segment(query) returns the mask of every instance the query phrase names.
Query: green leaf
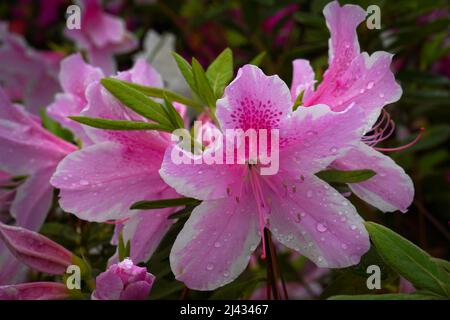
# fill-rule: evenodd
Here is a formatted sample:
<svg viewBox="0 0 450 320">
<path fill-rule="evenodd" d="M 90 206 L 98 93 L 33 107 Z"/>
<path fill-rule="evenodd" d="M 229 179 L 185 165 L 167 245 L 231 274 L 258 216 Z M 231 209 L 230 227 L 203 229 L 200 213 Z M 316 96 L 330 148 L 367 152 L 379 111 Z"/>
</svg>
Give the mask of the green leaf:
<svg viewBox="0 0 450 320">
<path fill-rule="evenodd" d="M 195 101 L 183 96 L 169 90 L 154 87 L 139 85 L 140 84 L 131 83 L 123 81 L 124 82 L 133 88 L 139 91 L 148 96 L 162 99 L 165 96 L 172 101 L 181 103 L 185 105 L 190 106 L 199 112 L 203 112 L 203 106 L 199 103 Z"/>
<path fill-rule="evenodd" d="M 149 99 L 146 95 L 130 86 L 125 82 L 116 79 L 108 78 L 103 78 L 101 81 L 102 85 L 117 99 L 132 110 L 146 118 L 150 119 L 163 125 L 166 125 L 170 127 L 170 121 L 166 117 L 162 106 L 158 103 Z"/>
<path fill-rule="evenodd" d="M 218 99 L 222 97 L 225 86 L 226 87 L 233 77 L 233 55 L 231 49 L 227 48 L 210 64 L 210 65 L 207 69 L 206 74 L 216 98 Z"/>
<path fill-rule="evenodd" d="M 328 298 L 328 300 L 435 300 L 440 298 L 433 295 L 426 294 L 414 293 L 412 294 L 377 294 L 355 295 L 338 295 Z"/>
<path fill-rule="evenodd" d="M 424 289 L 445 297 L 450 297 L 450 276 L 436 263 L 432 260 L 431 256 L 414 244 L 387 228 L 378 224 L 371 222 L 366 222 L 365 226 L 379 254 L 385 262 L 401 275 L 412 283 L 417 289 Z"/>
<path fill-rule="evenodd" d="M 263 51 L 253 58 L 249 63 L 256 66 L 260 66 L 263 61 L 265 58 L 267 54 L 267 52 L 265 51 Z"/>
<path fill-rule="evenodd" d="M 179 113 L 168 99 L 167 96 L 163 96 L 164 102 L 164 109 L 166 113 L 168 118 L 171 122 L 173 126 L 173 128 L 177 129 L 180 128 L 184 128 L 184 122 Z"/>
<path fill-rule="evenodd" d="M 191 65 L 181 56 L 174 52 L 172 54 L 177 63 L 178 67 L 186 81 L 192 90 L 192 91 L 197 92 L 197 89 L 196 84 L 194 78 L 193 71 Z"/>
<path fill-rule="evenodd" d="M 71 116 L 69 118 L 82 124 L 101 129 L 114 130 L 155 130 L 171 132 L 171 128 L 163 126 L 158 124 L 152 123 L 142 122 L 123 120 L 115 120 L 100 118 L 93 118 L 81 116 Z"/>
<path fill-rule="evenodd" d="M 216 97 L 215 96 L 212 88 L 211 87 L 208 79 L 203 68 L 197 60 L 194 57 L 192 60 L 192 69 L 195 81 L 195 84 L 197 89 L 196 93 L 211 110 L 215 110 Z"/>
<path fill-rule="evenodd" d="M 68 130 L 63 127 L 57 122 L 48 116 L 45 108 L 41 108 L 40 111 L 40 115 L 42 120 L 42 124 L 44 128 L 45 128 L 52 133 L 61 138 L 65 140 L 70 142 L 74 140 L 74 137 L 71 131 Z"/>
<path fill-rule="evenodd" d="M 328 170 L 321 171 L 316 174 L 319 178 L 327 182 L 342 183 L 356 183 L 364 181 L 369 179 L 376 174 L 374 171 L 368 169 L 358 170 L 344 171 L 332 169 Z"/>
<path fill-rule="evenodd" d="M 173 207 L 189 205 L 195 205 L 199 204 L 200 201 L 196 199 L 192 198 L 175 198 L 171 199 L 167 199 L 151 201 L 141 201 L 134 203 L 131 207 L 131 209 L 156 209 L 160 208 Z"/>
<path fill-rule="evenodd" d="M 123 238 L 122 233 L 120 233 L 118 238 L 118 251 L 119 261 L 123 261 L 126 258 L 130 256 L 130 241 L 127 242 L 127 244 L 125 244 Z"/>
</svg>

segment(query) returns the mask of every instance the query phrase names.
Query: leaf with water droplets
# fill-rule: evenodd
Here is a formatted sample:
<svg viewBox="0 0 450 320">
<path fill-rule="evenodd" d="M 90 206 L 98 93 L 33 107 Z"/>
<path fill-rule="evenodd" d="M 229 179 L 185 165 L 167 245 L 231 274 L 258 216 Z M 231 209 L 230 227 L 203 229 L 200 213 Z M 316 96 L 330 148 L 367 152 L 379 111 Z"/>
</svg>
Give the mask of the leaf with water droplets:
<svg viewBox="0 0 450 320">
<path fill-rule="evenodd" d="M 428 290 L 444 297 L 450 297 L 450 275 L 439 265 L 433 261 L 430 255 L 411 242 L 397 234 L 393 231 L 381 225 L 371 222 L 366 222 L 365 225 L 370 237 L 376 248 L 379 254 L 386 263 L 401 275 L 412 283 L 416 288 L 421 289 Z"/>
</svg>

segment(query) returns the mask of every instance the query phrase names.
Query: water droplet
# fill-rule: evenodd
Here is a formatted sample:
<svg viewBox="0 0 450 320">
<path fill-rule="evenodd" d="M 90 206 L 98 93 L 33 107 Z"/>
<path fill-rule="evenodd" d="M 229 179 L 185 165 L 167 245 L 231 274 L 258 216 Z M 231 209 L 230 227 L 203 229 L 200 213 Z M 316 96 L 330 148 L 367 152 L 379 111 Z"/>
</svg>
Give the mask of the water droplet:
<svg viewBox="0 0 450 320">
<path fill-rule="evenodd" d="M 317 231 L 322 233 L 327 231 L 327 227 L 326 224 L 322 223 L 318 223 L 316 226 Z"/>
<path fill-rule="evenodd" d="M 356 226 L 355 225 L 351 225 L 351 229 L 354 230 L 356 229 Z"/>
<path fill-rule="evenodd" d="M 344 248 L 344 250 L 348 248 L 348 247 L 344 242 L 341 246 L 343 250 Z"/>
<path fill-rule="evenodd" d="M 311 198 L 313 196 L 313 192 L 310 190 L 308 190 L 306 194 L 307 198 Z"/>
<path fill-rule="evenodd" d="M 337 152 L 337 148 L 335 147 L 331 147 L 330 150 L 331 153 L 334 154 Z"/>
<path fill-rule="evenodd" d="M 225 271 L 223 274 L 223 276 L 227 278 L 228 277 L 230 276 L 229 272 Z"/>
<path fill-rule="evenodd" d="M 78 183 L 82 186 L 86 186 L 89 185 L 89 182 L 86 180 L 82 180 Z"/>
<path fill-rule="evenodd" d="M 380 98 L 383 98 L 384 96 L 383 92 L 382 94 L 381 92 L 379 95 Z"/>
<path fill-rule="evenodd" d="M 370 81 L 367 85 L 367 89 L 369 89 L 369 90 L 373 88 L 374 84 L 375 83 L 371 81 L 371 83 Z"/>
<path fill-rule="evenodd" d="M 218 248 L 221 247 L 221 243 L 219 242 L 215 242 L 214 245 L 214 247 Z"/>
<path fill-rule="evenodd" d="M 210 271 L 214 269 L 214 265 L 212 263 L 208 263 L 210 264 L 207 264 L 206 268 L 209 272 Z"/>
</svg>

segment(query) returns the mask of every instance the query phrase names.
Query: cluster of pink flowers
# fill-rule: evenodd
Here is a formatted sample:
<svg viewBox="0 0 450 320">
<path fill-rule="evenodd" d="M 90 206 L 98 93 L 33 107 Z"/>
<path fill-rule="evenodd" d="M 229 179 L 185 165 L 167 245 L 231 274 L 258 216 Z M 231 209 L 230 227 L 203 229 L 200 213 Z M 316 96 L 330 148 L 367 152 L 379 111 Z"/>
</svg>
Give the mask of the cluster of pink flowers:
<svg viewBox="0 0 450 320">
<path fill-rule="evenodd" d="M 36 231 L 43 224 L 52 201 L 54 187 L 59 190 L 59 204 L 62 209 L 85 221 L 116 224 L 115 245 L 120 232 L 124 242 L 130 241 L 129 259 L 120 260 L 117 254 L 111 258 L 108 270 L 97 277 L 93 299 L 146 299 L 155 277 L 133 263 L 147 262 L 175 220 L 167 218 L 178 209 L 173 207 L 153 210 L 130 210 L 137 201 L 190 197 L 200 200 L 177 237 L 170 253 L 170 264 L 176 278 L 190 288 L 200 290 L 213 290 L 233 281 L 245 270 L 253 253 L 262 241 L 262 250 L 265 255 L 264 230 L 268 229 L 279 243 L 305 256 L 321 268 L 342 268 L 357 264 L 371 245 L 362 219 L 351 202 L 333 187 L 316 176 L 319 171 L 332 168 L 342 170 L 371 169 L 377 174 L 365 182 L 348 184 L 351 191 L 362 200 L 383 211 L 406 211 L 413 198 L 414 190 L 412 182 L 401 167 L 377 149 L 376 144 L 385 137 L 379 119 L 385 105 L 395 102 L 401 97 L 402 91 L 390 69 L 392 55 L 385 52 L 366 53 L 360 51 L 356 28 L 365 18 L 365 12 L 361 7 L 333 2 L 324 7 L 324 15 L 331 34 L 328 69 L 316 90 L 313 70 L 307 60 L 293 60 L 293 80 L 290 88 L 277 75 L 269 76 L 253 64 L 241 67 L 216 104 L 215 117 L 219 129 L 278 129 L 280 137 L 280 168 L 276 175 L 262 176 L 259 164 L 174 164 L 171 158 L 172 151 L 187 152 L 172 141 L 168 133 L 156 131 L 121 131 L 97 129 L 72 121 L 69 116 L 83 116 L 116 120 L 150 121 L 117 101 L 99 82 L 106 76 L 142 85 L 163 88 L 163 80 L 157 71 L 143 59 L 138 59 L 130 70 L 116 73 L 112 54 L 131 49 L 136 43 L 119 19 L 103 13 L 97 1 L 83 1 L 83 28 L 66 33 L 88 54 L 89 64 L 77 53 L 61 60 L 57 95 L 44 104 L 48 115 L 73 133 L 79 145 L 66 142 L 43 128 L 35 111 L 43 102 L 32 96 L 22 97 L 26 107 L 10 102 L 18 97 L 10 91 L 20 84 L 7 82 L 0 93 L 0 184 L 9 184 L 12 177 L 24 177 L 13 190 L 0 191 L 0 210 L 9 211 L 17 226 Z M 17 252 L 19 240 L 7 242 L 16 259 L 4 247 L 0 247 L 0 291 L 0 298 L 33 298 L 33 283 L 14 285 L 16 273 L 27 254 Z M 65 288 L 46 283 L 35 283 L 43 296 L 36 298 L 67 298 Z M 0 56 L 8 50 L 20 50 L 27 59 L 37 59 L 22 42 L 0 48 Z M 187 119 L 186 106 L 175 104 L 183 119 Z M 11 75 L 0 73 L 0 79 L 15 80 Z M 294 110 L 293 106 L 300 96 L 302 103 Z M 8 233 L 4 228 L 3 238 L 8 240 Z M 218 152 L 225 152 L 227 141 Z M 7 222 L 9 217 L 1 215 L 2 221 Z M 211 151 L 206 147 L 203 156 Z"/>
</svg>

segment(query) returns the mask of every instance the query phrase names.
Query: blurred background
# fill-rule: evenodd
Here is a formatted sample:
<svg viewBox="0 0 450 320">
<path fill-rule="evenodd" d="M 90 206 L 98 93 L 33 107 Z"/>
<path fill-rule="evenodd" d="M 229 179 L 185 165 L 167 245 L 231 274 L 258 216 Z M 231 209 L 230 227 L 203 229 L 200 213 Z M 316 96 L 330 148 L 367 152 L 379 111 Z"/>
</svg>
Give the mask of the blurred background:
<svg viewBox="0 0 450 320">
<path fill-rule="evenodd" d="M 352 197 L 352 201 L 365 219 L 382 223 L 409 239 L 434 256 L 449 259 L 450 223 L 450 34 L 449 14 L 450 10 L 448 1 L 401 0 L 393 1 L 350 1 L 364 8 L 374 4 L 381 8 L 381 29 L 369 30 L 363 22 L 358 29 L 361 50 L 372 53 L 381 49 L 395 54 L 392 68 L 403 89 L 401 101 L 386 107 L 396 124 L 395 133 L 380 146 L 393 147 L 404 145 L 416 137 L 421 127 L 426 128 L 423 137 L 417 144 L 402 151 L 390 153 L 391 157 L 404 168 L 414 180 L 416 195 L 408 213 L 384 214 Z M 150 52 L 160 69 L 166 59 L 172 59 L 171 54 L 158 55 L 158 50 L 169 47 L 188 59 L 195 56 L 205 67 L 227 46 L 233 50 L 236 69 L 265 51 L 261 66 L 267 74 L 278 74 L 290 84 L 293 59 L 302 58 L 311 60 L 318 81 L 327 67 L 329 34 L 322 13 L 326 0 L 301 1 L 265 0 L 228 1 L 176 0 L 153 1 L 112 0 L 103 2 L 105 11 L 123 18 L 128 28 L 140 41 L 140 46 L 133 51 L 117 56 L 120 71 L 132 66 L 135 55 L 143 51 Z M 75 44 L 63 35 L 66 8 L 73 2 L 61 0 L 19 0 L 0 2 L 0 20 L 8 23 L 9 31 L 22 35 L 31 48 L 65 56 L 76 51 Z M 63 214 L 55 207 L 41 232 L 72 250 L 89 256 L 95 268 L 102 269 L 114 250 L 109 244 L 113 226 L 83 223 L 71 215 Z M 325 291 L 315 289 L 315 282 L 300 290 L 311 297 L 326 297 L 336 293 L 364 293 L 365 288 L 353 285 L 366 278 L 358 279 L 358 265 L 350 272 L 340 270 L 320 275 L 299 257 L 294 257 L 286 252 L 280 252 L 280 268 L 286 280 L 301 284 L 314 277 Z M 256 280 L 249 290 L 249 283 L 258 273 L 257 262 L 252 269 L 241 276 L 242 280 L 232 283 L 233 289 L 220 289 L 218 297 L 235 298 L 237 294 L 258 295 Z M 177 297 L 182 291 L 182 287 L 162 282 L 155 290 L 154 298 Z M 151 260 L 153 273 L 164 272 L 167 261 L 157 270 L 157 257 Z M 183 85 L 175 86 L 174 90 L 184 91 Z M 0 75 L 5 66 L 0 60 Z M 208 293 L 190 293 L 194 296 Z M 37 279 L 44 276 L 36 274 Z"/>
</svg>

